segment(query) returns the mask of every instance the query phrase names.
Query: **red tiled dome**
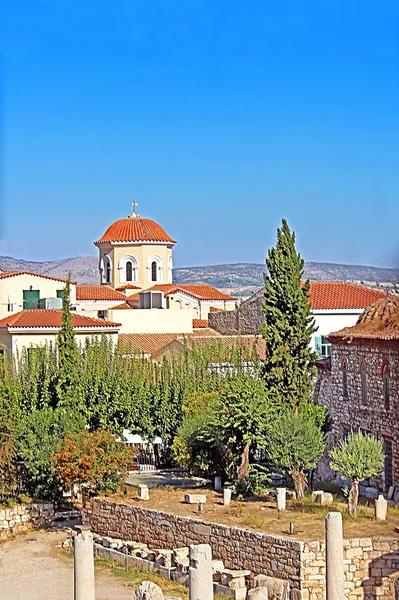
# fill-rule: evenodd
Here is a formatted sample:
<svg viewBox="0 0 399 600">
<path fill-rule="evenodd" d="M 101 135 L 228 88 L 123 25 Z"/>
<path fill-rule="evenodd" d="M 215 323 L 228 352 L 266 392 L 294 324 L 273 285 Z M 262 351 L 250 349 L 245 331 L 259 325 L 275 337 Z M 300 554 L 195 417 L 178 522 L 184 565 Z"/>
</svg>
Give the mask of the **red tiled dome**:
<svg viewBox="0 0 399 600">
<path fill-rule="evenodd" d="M 163 242 L 173 244 L 177 243 L 164 230 L 159 224 L 152 220 L 138 216 L 133 216 L 119 220 L 110 225 L 104 234 L 95 244 L 111 242 Z"/>
</svg>

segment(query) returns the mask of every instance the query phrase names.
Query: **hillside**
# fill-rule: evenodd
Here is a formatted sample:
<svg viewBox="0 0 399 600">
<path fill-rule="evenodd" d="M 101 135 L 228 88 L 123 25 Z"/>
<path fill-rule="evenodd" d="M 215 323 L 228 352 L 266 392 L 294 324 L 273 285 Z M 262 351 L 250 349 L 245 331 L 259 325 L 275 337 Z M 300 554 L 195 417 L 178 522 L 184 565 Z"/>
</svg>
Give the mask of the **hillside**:
<svg viewBox="0 0 399 600">
<path fill-rule="evenodd" d="M 187 267 L 174 269 L 174 280 L 178 283 L 207 283 L 225 291 L 241 296 L 248 296 L 259 288 L 263 282 L 264 265 L 255 263 L 237 263 L 233 264 L 215 265 L 199 267 Z M 314 281 L 327 280 L 331 281 L 338 280 L 362 283 L 372 287 L 388 287 L 399 286 L 399 269 L 382 268 L 358 265 L 349 265 L 310 262 L 305 264 L 305 276 Z M 29 261 L 7 257 L 0 257 L 0 269 L 8 271 L 15 270 L 27 270 L 63 278 L 70 272 L 72 279 L 80 283 L 90 284 L 98 283 L 98 259 L 90 256 L 84 256 L 44 262 Z"/>
</svg>

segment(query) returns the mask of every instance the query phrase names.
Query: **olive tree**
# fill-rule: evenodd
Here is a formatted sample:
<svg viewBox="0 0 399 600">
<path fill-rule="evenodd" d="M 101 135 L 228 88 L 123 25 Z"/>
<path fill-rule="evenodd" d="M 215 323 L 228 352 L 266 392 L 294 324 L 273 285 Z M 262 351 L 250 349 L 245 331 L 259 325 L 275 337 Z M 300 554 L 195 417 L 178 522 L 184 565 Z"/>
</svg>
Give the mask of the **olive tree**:
<svg viewBox="0 0 399 600">
<path fill-rule="evenodd" d="M 267 449 L 268 459 L 274 466 L 290 475 L 293 481 L 298 500 L 303 498 L 306 480 L 305 471 L 314 468 L 324 449 L 324 434 L 312 415 L 304 412 L 283 411 L 271 424 L 269 428 Z"/>
<path fill-rule="evenodd" d="M 364 479 L 378 475 L 382 471 L 384 462 L 383 446 L 382 441 L 378 440 L 372 436 L 363 433 L 360 431 L 350 433 L 346 439 L 341 441 L 330 453 L 331 460 L 330 465 L 332 469 L 339 472 L 344 478 L 348 478 L 351 482 L 351 486 L 348 498 L 348 509 L 350 515 L 356 516 L 357 510 L 359 491 L 359 482 Z"/>
</svg>

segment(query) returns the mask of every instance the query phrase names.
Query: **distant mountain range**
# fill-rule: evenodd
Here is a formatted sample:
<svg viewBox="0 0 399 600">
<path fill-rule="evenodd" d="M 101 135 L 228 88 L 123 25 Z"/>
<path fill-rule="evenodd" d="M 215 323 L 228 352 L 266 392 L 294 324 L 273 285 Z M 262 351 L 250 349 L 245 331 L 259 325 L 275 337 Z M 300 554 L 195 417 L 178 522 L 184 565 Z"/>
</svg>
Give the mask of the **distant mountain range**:
<svg viewBox="0 0 399 600">
<path fill-rule="evenodd" d="M 238 263 L 197 267 L 174 268 L 174 282 L 179 283 L 206 283 L 232 294 L 245 297 L 249 296 L 263 284 L 264 264 L 250 263 Z M 399 287 L 399 269 L 382 268 L 358 265 L 344 265 L 340 264 L 308 262 L 305 266 L 305 277 L 315 281 L 347 281 L 359 283 L 372 287 Z M 0 269 L 8 271 L 17 270 L 27 270 L 57 277 L 64 278 L 70 273 L 72 279 L 82 284 L 93 284 L 98 283 L 98 258 L 88 256 L 69 258 L 42 262 L 30 261 L 0 256 Z"/>
</svg>

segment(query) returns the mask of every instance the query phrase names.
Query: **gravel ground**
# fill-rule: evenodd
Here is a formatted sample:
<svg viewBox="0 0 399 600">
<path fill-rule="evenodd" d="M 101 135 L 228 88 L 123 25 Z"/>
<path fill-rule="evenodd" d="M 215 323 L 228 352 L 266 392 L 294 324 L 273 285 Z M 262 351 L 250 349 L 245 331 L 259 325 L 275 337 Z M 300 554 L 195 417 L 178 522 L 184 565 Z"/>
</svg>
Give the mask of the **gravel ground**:
<svg viewBox="0 0 399 600">
<path fill-rule="evenodd" d="M 34 531 L 4 543 L 0 544 L 0 600 L 73 600 L 73 560 L 62 555 L 57 545 L 61 543 L 67 536 L 66 532 L 61 530 L 54 531 Z M 112 575 L 99 570 L 96 574 L 96 600 L 132 600 L 134 595 L 132 588 L 127 588 Z"/>
</svg>

